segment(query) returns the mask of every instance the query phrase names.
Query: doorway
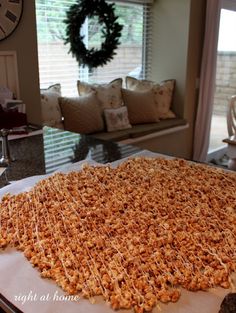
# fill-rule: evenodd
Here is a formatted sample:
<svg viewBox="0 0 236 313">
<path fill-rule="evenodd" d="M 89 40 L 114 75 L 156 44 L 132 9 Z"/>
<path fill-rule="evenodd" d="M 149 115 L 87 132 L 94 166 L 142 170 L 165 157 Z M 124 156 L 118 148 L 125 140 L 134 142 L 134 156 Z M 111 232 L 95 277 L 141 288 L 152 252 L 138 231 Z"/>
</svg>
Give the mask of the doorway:
<svg viewBox="0 0 236 313">
<path fill-rule="evenodd" d="M 219 36 L 218 43 L 217 55 L 215 91 L 214 98 L 213 111 L 211 124 L 210 139 L 208 154 L 208 159 L 215 158 L 216 159 L 222 158 L 226 151 L 226 145 L 221 141 L 228 136 L 226 117 L 229 98 L 236 93 L 236 38 L 235 34 L 236 24 L 236 0 L 223 0 L 220 18 Z"/>
</svg>

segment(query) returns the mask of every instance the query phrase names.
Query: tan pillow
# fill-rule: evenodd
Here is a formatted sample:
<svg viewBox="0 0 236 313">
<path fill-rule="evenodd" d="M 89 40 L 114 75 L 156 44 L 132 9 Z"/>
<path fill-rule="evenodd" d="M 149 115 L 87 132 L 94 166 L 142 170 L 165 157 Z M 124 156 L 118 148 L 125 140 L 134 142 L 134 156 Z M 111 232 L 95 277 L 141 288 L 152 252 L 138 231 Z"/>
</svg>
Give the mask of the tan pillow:
<svg viewBox="0 0 236 313">
<path fill-rule="evenodd" d="M 122 89 L 123 98 L 124 102 L 128 109 L 128 113 L 129 119 L 131 124 L 137 124 L 148 123 L 157 122 L 160 120 L 159 119 L 157 115 L 155 103 L 154 94 L 152 90 L 146 91 L 133 91 L 126 89 Z"/>
<path fill-rule="evenodd" d="M 106 109 L 105 108 L 104 113 L 107 129 L 108 132 L 131 128 L 133 126 L 131 126 L 129 121 L 127 108 L 126 106 L 122 106 L 122 107 L 114 109 Z"/>
<path fill-rule="evenodd" d="M 61 86 L 60 84 L 56 84 L 51 86 L 47 89 L 41 89 L 40 94 L 41 92 L 41 103 L 42 121 L 43 125 L 45 125 L 49 126 L 63 129 L 64 127 L 62 121 L 62 117 L 58 99 L 61 95 Z"/>
<path fill-rule="evenodd" d="M 117 108 L 122 106 L 123 104 L 122 96 L 121 92 L 122 84 L 122 80 L 123 79 L 119 78 L 107 84 L 90 84 L 80 81 L 77 82 L 77 86 L 79 95 L 86 95 L 92 92 L 96 92 L 95 93 L 100 102 L 101 110 L 107 109 L 110 108 Z"/>
<path fill-rule="evenodd" d="M 104 125 L 100 110 L 99 103 L 96 96 L 93 93 L 88 95 L 79 97 L 71 98 L 60 97 L 59 100 L 60 105 L 64 119 L 64 126 L 66 130 L 79 133 L 85 134 L 97 132 L 104 130 Z"/>
<path fill-rule="evenodd" d="M 158 117 L 162 119 L 171 118 L 177 117 L 176 116 L 172 110 L 170 109 L 172 105 L 175 85 L 175 80 L 173 79 L 163 81 L 159 84 L 156 83 L 148 80 L 139 80 L 133 77 L 127 76 L 126 79 L 126 88 L 132 90 L 145 91 L 153 89 L 153 90 L 155 94 L 155 100 L 158 116 Z"/>
</svg>

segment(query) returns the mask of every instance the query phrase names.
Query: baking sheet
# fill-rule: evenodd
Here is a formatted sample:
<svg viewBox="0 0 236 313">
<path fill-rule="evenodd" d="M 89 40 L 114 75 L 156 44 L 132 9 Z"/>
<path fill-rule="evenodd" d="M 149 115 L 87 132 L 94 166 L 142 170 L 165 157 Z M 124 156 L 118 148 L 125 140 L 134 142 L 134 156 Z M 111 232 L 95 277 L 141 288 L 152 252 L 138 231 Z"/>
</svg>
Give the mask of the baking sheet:
<svg viewBox="0 0 236 313">
<path fill-rule="evenodd" d="M 53 281 L 46 279 L 42 279 L 37 269 L 32 267 L 22 253 L 11 248 L 5 250 L 0 252 L 0 293 L 21 310 L 25 313 L 33 313 L 37 312 L 44 313 L 59 313 L 63 312 L 72 313 L 115 313 L 106 302 L 101 297 L 97 297 L 93 305 L 89 300 L 76 298 L 75 301 L 69 301 L 63 292 Z M 222 301 L 224 297 L 229 291 L 221 288 L 216 288 L 206 292 L 202 291 L 196 292 L 182 291 L 181 297 L 177 303 L 160 304 L 152 311 L 155 313 L 159 312 L 168 313 L 218 313 Z M 29 190 L 33 185 L 41 179 L 47 177 L 48 175 L 36 176 L 24 179 L 13 184 L 0 189 L 0 198 L 5 192 L 16 193 Z M 64 173 L 74 170 L 80 170 L 82 166 L 86 163 L 93 165 L 99 164 L 90 160 L 88 161 L 81 161 L 57 170 Z M 142 151 L 132 156 L 164 157 L 162 155 L 146 151 Z M 111 166 L 115 166 L 126 159 L 127 158 L 111 163 Z M 118 310 L 123 313 L 133 312 L 130 310 Z"/>
<path fill-rule="evenodd" d="M 66 301 L 65 295 L 61 289 L 51 280 L 41 278 L 37 269 L 33 268 L 29 262 L 25 258 L 23 254 L 13 249 L 8 249 L 0 253 L 0 293 L 4 295 L 8 300 L 25 313 L 59 313 L 63 312 L 70 313 L 114 313 L 114 311 L 105 303 L 101 297 L 96 297 L 94 305 L 85 299 L 74 299 L 78 301 Z M 221 288 L 217 288 L 208 292 L 190 292 L 183 290 L 181 297 L 177 303 L 160 304 L 160 308 L 156 307 L 152 312 L 175 313 L 218 313 L 220 305 L 224 296 L 229 292 Z M 127 313 L 132 312 L 131 310 L 120 310 L 119 313 Z"/>
<path fill-rule="evenodd" d="M 0 189 L 0 199 L 4 194 L 8 193 L 15 194 L 22 192 L 28 191 L 31 188 L 39 181 L 48 177 L 49 176 L 53 175 L 53 173 L 50 173 L 51 174 L 41 175 L 31 176 L 15 182 L 4 187 Z M 69 165 L 66 165 L 60 168 L 54 172 L 54 173 L 58 172 L 67 173 L 71 171 L 79 171 L 83 165 L 87 164 L 94 165 L 94 166 L 100 164 L 92 160 L 83 160 Z"/>
</svg>

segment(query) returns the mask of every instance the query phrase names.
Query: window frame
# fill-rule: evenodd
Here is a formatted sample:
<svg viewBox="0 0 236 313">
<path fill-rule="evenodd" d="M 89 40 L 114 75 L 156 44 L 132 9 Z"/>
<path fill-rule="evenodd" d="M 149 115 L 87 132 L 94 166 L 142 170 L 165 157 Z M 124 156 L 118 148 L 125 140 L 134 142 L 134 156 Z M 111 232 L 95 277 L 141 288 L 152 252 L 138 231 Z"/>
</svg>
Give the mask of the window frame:
<svg viewBox="0 0 236 313">
<path fill-rule="evenodd" d="M 135 5 L 143 5 L 143 10 L 142 37 L 141 49 L 142 48 L 141 54 L 140 67 L 141 69 L 137 78 L 141 78 L 145 79 L 149 78 L 151 57 L 150 40 L 150 36 L 151 30 L 150 23 L 148 20 L 147 16 L 151 15 L 151 10 L 149 6 L 154 1 L 150 0 L 118 0 L 112 1 L 108 0 L 108 2 L 112 2 L 118 5 L 120 4 Z M 42 73 L 41 69 L 44 65 L 42 63 L 40 53 L 40 41 L 38 38 L 38 47 L 39 67 L 40 85 L 42 88 L 46 88 L 50 85 L 57 83 L 60 83 L 60 78 L 58 82 L 50 78 L 42 80 Z M 77 64 L 78 72 L 74 77 L 77 75 L 77 80 L 81 80 L 89 82 L 90 80 L 90 73 L 86 67 L 79 66 Z M 120 74 L 114 75 L 109 79 L 112 80 L 118 78 Z M 45 77 L 51 75 L 49 70 L 47 74 L 47 67 L 45 73 Z M 122 77 L 127 76 L 134 71 L 130 70 Z M 39 35 L 38 20 L 37 22 L 37 35 L 39 39 Z M 105 83 L 105 81 L 96 80 L 95 83 Z M 36 19 L 37 17 L 37 0 L 36 1 Z M 104 70 L 105 75 L 108 74 Z M 50 53 L 48 57 L 50 59 Z M 121 47 L 119 45 L 118 49 Z M 47 43 L 44 45 L 47 46 Z M 47 23 L 44 24 L 47 25 Z"/>
</svg>

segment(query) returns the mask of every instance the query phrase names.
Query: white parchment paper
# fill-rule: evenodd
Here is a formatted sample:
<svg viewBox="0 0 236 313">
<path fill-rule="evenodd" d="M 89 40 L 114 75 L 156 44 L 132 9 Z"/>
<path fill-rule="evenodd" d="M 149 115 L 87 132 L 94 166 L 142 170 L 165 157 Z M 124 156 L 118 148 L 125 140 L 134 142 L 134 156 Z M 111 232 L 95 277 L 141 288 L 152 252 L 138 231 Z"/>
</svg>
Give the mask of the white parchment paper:
<svg viewBox="0 0 236 313">
<path fill-rule="evenodd" d="M 22 253 L 12 248 L 8 248 L 0 253 L 0 293 L 4 296 L 17 307 L 25 313 L 60 313 L 64 312 L 69 313 L 115 313 L 110 307 L 101 297 L 96 297 L 94 305 L 85 299 L 73 299 L 76 301 L 69 301 L 63 291 L 53 281 L 46 279 L 42 279 L 37 269 L 32 267 Z M 183 289 L 181 297 L 177 303 L 161 304 L 153 310 L 153 312 L 174 313 L 218 313 L 222 301 L 224 297 L 229 291 L 221 288 L 217 288 L 206 292 L 201 291 L 197 292 L 189 292 Z M 47 175 L 42 176 L 36 176 L 24 179 L 13 184 L 0 189 L 0 197 L 7 192 L 14 194 L 28 190 L 41 179 L 47 177 Z M 82 165 L 86 163 L 96 166 L 98 163 L 90 161 L 82 161 L 60 169 L 58 171 L 66 173 L 66 172 L 80 170 Z M 132 156 L 166 157 L 166 156 L 147 151 L 143 151 Z M 126 159 L 111 163 L 111 166 L 115 166 Z M 132 311 L 120 310 L 121 313 L 128 313 Z"/>
</svg>

